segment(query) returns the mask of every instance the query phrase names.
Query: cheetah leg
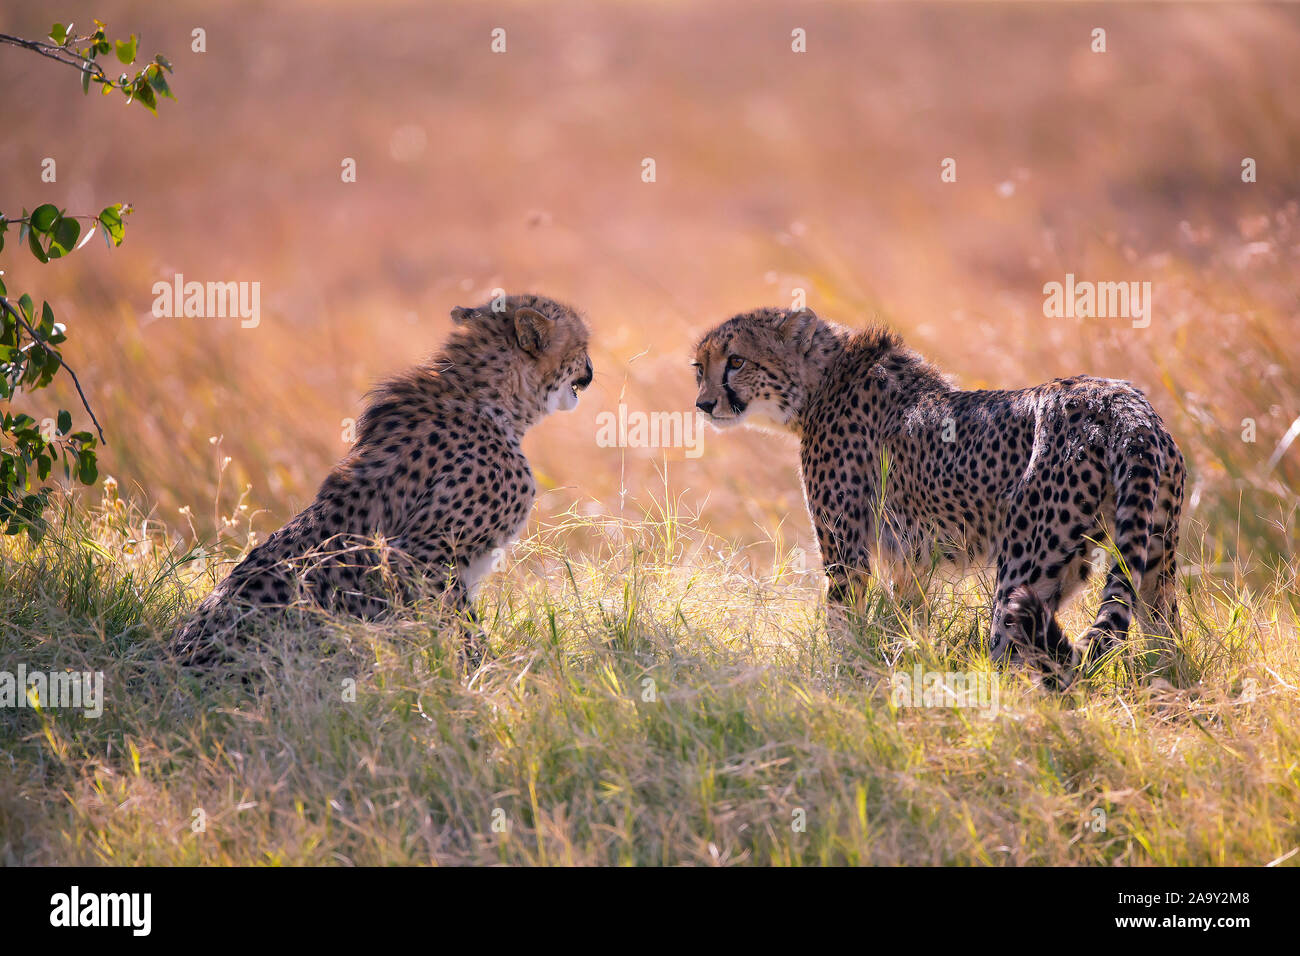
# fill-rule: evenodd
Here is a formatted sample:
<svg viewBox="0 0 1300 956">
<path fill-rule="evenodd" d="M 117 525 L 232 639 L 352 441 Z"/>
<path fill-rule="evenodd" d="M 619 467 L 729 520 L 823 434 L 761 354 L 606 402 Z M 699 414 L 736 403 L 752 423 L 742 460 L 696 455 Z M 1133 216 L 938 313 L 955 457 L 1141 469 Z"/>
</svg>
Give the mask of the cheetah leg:
<svg viewBox="0 0 1300 956">
<path fill-rule="evenodd" d="M 999 562 L 990 639 L 990 655 L 996 662 L 1018 657 L 1029 658 L 1045 671 L 1047 683 L 1059 689 L 1071 683 L 1080 657 L 1054 616 L 1060 605 L 1083 582 L 1087 542 L 1081 539 L 1052 549 L 1045 542 L 1051 539 L 1046 531 L 1026 536 L 1021 533 L 1008 535 Z M 1026 550 L 1024 540 L 1036 543 Z"/>
<path fill-rule="evenodd" d="M 920 565 L 919 561 L 895 558 L 886 563 L 882 563 L 878 571 L 879 576 L 887 585 L 894 602 L 904 611 L 910 613 L 919 609 L 925 600 L 925 593 L 918 569 Z"/>
<path fill-rule="evenodd" d="M 849 640 L 864 614 L 870 576 L 865 572 L 840 565 L 832 565 L 825 570 L 828 578 L 827 605 L 827 628 L 832 640 L 841 642 Z"/>
<path fill-rule="evenodd" d="M 451 622 L 458 629 L 461 639 L 460 658 L 464 671 L 471 674 L 481 666 L 487 651 L 487 636 L 480 623 L 478 615 L 460 576 L 453 573 L 449 575 L 441 597 L 442 617 Z"/>
<path fill-rule="evenodd" d="M 1030 564 L 1012 559 L 1006 549 L 998 561 L 989 640 L 989 656 L 996 663 L 1008 662 L 1017 652 L 1017 633 L 1014 616 L 1008 613 L 1012 610 L 1011 599 L 1021 589 L 1026 588 Z"/>
<path fill-rule="evenodd" d="M 1152 640 L 1156 649 L 1167 659 L 1172 656 L 1176 643 L 1176 638 L 1181 635 L 1181 625 L 1176 598 L 1176 560 L 1172 552 L 1163 555 L 1159 565 L 1145 576 L 1140 590 L 1137 614 L 1140 629 Z"/>
<path fill-rule="evenodd" d="M 1142 630 L 1155 639 L 1157 647 L 1166 658 L 1171 657 L 1175 646 L 1175 638 L 1181 636 L 1181 626 L 1176 598 L 1177 572 L 1176 548 L 1178 543 L 1182 488 L 1182 472 L 1176 470 L 1166 489 L 1162 490 L 1158 528 L 1148 542 L 1148 570 L 1142 581 L 1139 593 L 1138 619 Z"/>
<path fill-rule="evenodd" d="M 461 623 L 463 632 L 462 652 L 467 670 L 471 672 L 478 670 L 487 655 L 488 647 L 487 635 L 481 624 L 477 611 L 471 607 L 467 612 Z"/>
<path fill-rule="evenodd" d="M 1109 571 L 1095 621 L 1081 640 L 1081 649 L 1085 658 L 1095 662 L 1119 645 L 1128 634 L 1132 617 L 1142 603 L 1139 599 L 1146 576 L 1157 498 L 1154 477 L 1162 472 L 1163 455 L 1147 436 L 1140 436 L 1121 451 L 1112 470 L 1112 479 L 1115 489 L 1115 546 L 1119 557 Z"/>
<path fill-rule="evenodd" d="M 1062 687 L 1068 685 L 1078 661 L 1078 654 L 1057 621 L 1055 615 L 1060 603 L 1060 593 L 1054 588 L 1034 587 L 999 574 L 989 642 L 991 660 L 1000 663 L 1022 658 L 1030 660 L 1046 671 L 1053 686 Z"/>
</svg>

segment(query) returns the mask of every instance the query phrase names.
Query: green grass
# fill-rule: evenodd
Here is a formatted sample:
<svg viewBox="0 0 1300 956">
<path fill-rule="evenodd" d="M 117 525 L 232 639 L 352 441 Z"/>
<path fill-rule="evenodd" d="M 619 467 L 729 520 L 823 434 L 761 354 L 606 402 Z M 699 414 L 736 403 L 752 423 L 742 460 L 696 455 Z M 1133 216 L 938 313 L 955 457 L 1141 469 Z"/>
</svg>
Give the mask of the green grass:
<svg viewBox="0 0 1300 956">
<path fill-rule="evenodd" d="M 1137 652 L 1063 695 L 1040 688 L 1027 670 L 992 670 L 979 644 L 986 624 L 979 586 L 942 590 L 914 619 L 899 615 L 882 596 L 854 646 L 832 646 L 821 622 L 819 575 L 779 549 L 772 574 L 751 574 L 751 556 L 712 538 L 690 519 L 658 506 L 638 521 L 569 515 L 520 544 L 479 601 L 494 656 L 469 682 L 456 675 L 450 638 L 420 614 L 376 626 L 326 620 L 314 633 L 267 633 L 223 679 L 200 681 L 169 660 L 163 645 L 179 614 L 210 586 L 214 570 L 195 574 L 184 543 L 111 496 L 91 513 L 67 504 L 39 547 L 7 539 L 0 571 L 0 668 L 103 670 L 107 703 L 99 720 L 68 710 L 0 709 L 0 861 L 10 864 L 1266 864 L 1300 847 L 1300 663 L 1297 597 L 1280 586 L 1219 574 L 1189 574 L 1181 601 L 1187 634 L 1172 659 L 1158 664 Z M 997 711 L 891 704 L 891 679 L 919 664 L 927 670 L 984 672 L 999 682 Z M 1092 601 L 1066 616 L 1076 634 Z"/>
</svg>

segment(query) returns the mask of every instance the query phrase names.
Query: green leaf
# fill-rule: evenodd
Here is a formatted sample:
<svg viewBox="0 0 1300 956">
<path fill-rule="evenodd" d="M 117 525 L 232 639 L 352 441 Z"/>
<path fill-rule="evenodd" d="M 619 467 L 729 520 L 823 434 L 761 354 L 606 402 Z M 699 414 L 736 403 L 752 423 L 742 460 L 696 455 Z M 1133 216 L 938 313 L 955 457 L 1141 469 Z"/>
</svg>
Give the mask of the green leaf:
<svg viewBox="0 0 1300 956">
<path fill-rule="evenodd" d="M 50 248 L 50 258 L 56 258 L 67 254 L 75 249 L 81 230 L 78 222 L 75 218 L 66 217 L 58 219 L 52 231 L 53 237 Z"/>
<path fill-rule="evenodd" d="M 133 33 L 128 41 L 116 41 L 116 53 L 118 60 L 124 64 L 129 64 L 133 63 L 136 57 L 137 45 L 137 39 Z"/>
<path fill-rule="evenodd" d="M 169 72 L 173 72 L 172 64 L 161 54 L 156 54 L 155 58 L 155 62 L 166 69 Z"/>
<path fill-rule="evenodd" d="M 39 206 L 34 210 L 29 218 L 30 225 L 33 230 L 44 233 L 50 231 L 60 217 L 60 213 L 57 207 L 52 204 L 47 203 Z"/>
<path fill-rule="evenodd" d="M 158 94 L 165 97 L 175 99 L 168 85 L 161 67 L 155 65 L 148 68 L 145 73 L 149 83 Z"/>
<path fill-rule="evenodd" d="M 115 204 L 103 209 L 99 215 L 98 220 L 105 230 L 106 240 L 111 239 L 113 247 L 120 245 L 124 237 L 124 227 L 121 214 L 122 204 Z"/>
<path fill-rule="evenodd" d="M 47 336 L 51 334 L 54 328 L 55 317 L 51 308 L 47 302 L 42 302 L 41 322 L 37 327 L 42 336 Z"/>
<path fill-rule="evenodd" d="M 156 105 L 157 105 L 155 92 L 147 80 L 142 76 L 137 80 L 133 86 L 134 98 L 156 115 Z"/>
<path fill-rule="evenodd" d="M 22 529 L 26 531 L 33 544 L 39 544 L 44 534 L 44 528 L 40 522 L 28 522 L 22 525 Z"/>
<path fill-rule="evenodd" d="M 34 313 L 34 303 L 29 294 L 24 293 L 19 299 L 18 304 L 25 318 L 30 321 Z M 25 415 L 19 418 L 25 418 Z"/>
<path fill-rule="evenodd" d="M 89 86 L 92 74 L 87 64 L 82 67 L 82 74 L 81 81 L 83 90 L 83 94 L 88 94 Z"/>
<path fill-rule="evenodd" d="M 67 38 L 68 34 L 68 28 L 64 24 L 56 22 L 53 25 L 49 34 L 50 39 L 55 43 L 59 45 L 63 44 Z"/>
<path fill-rule="evenodd" d="M 60 436 L 66 435 L 70 431 L 72 421 L 70 412 L 64 410 L 60 410 L 57 417 L 57 431 Z"/>
<path fill-rule="evenodd" d="M 78 464 L 78 477 L 82 484 L 93 485 L 97 479 L 98 474 L 95 453 L 88 450 L 81 453 Z"/>
<path fill-rule="evenodd" d="M 34 256 L 42 263 L 48 263 L 49 257 L 41 246 L 36 232 L 32 231 L 28 233 L 29 247 Z"/>
</svg>

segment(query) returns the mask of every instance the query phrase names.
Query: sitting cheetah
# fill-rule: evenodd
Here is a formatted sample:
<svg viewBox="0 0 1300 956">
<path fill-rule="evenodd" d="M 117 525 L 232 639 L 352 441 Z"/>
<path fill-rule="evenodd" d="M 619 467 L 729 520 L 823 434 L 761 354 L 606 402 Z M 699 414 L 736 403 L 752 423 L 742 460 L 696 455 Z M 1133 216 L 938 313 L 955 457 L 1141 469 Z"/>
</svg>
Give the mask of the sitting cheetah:
<svg viewBox="0 0 1300 956">
<path fill-rule="evenodd" d="M 426 362 L 377 386 L 359 420 L 356 444 L 324 480 L 313 503 L 251 552 L 200 605 L 174 638 L 175 650 L 194 663 L 209 662 L 220 653 L 222 641 L 251 610 L 291 605 L 304 598 L 316 606 L 362 618 L 375 618 L 389 610 L 393 582 L 404 599 L 421 579 L 466 626 L 471 664 L 477 657 L 471 600 L 497 549 L 505 548 L 522 532 L 535 497 L 534 477 L 519 444 L 524 432 L 547 413 L 576 408 L 579 392 L 593 381 L 586 325 L 573 309 L 549 299 L 524 295 L 505 298 L 478 308 L 454 308 L 452 337 Z"/>
<path fill-rule="evenodd" d="M 767 310 L 737 315 L 707 333 L 696 347 L 697 405 L 720 428 L 765 418 L 799 436 L 804 490 L 829 582 L 829 602 L 840 616 L 856 605 L 865 574 L 876 573 L 902 596 L 915 596 L 922 573 L 940 563 L 996 565 L 996 586 L 989 647 L 994 660 L 1033 650 L 1059 680 L 1068 680 L 1093 642 L 1108 650 L 1126 635 L 1134 608 L 1149 632 L 1167 637 L 1178 629 L 1174 567 L 1186 467 L 1179 449 L 1143 393 L 1124 381 L 1078 376 L 1016 391 L 960 391 L 891 331 L 875 328 L 855 333 L 803 311 Z M 1096 621 L 1076 646 L 1062 633 L 1054 613 L 1088 578 L 1090 553 L 1105 540 L 1108 529 L 1117 559 L 1110 569 Z"/>
</svg>

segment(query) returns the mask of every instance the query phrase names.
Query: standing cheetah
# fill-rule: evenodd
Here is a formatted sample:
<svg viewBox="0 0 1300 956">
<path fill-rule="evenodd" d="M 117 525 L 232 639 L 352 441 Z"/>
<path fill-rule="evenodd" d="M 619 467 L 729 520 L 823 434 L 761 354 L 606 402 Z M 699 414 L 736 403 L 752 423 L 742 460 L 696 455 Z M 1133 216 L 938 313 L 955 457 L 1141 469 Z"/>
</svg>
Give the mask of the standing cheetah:
<svg viewBox="0 0 1300 956">
<path fill-rule="evenodd" d="M 829 580 L 829 600 L 840 615 L 855 605 L 868 572 L 887 580 L 900 596 L 915 596 L 923 573 L 941 563 L 997 566 L 989 648 L 994 659 L 1031 650 L 1067 679 L 1094 642 L 1105 651 L 1125 637 L 1134 609 L 1148 632 L 1167 637 L 1178 630 L 1175 557 L 1185 474 L 1184 457 L 1142 391 L 1123 381 L 1078 376 L 1020 390 L 960 391 L 891 331 L 876 328 L 854 333 L 805 311 L 762 310 L 735 316 L 707 333 L 696 348 L 697 406 L 720 427 L 765 417 L 800 437 L 803 488 Z M 1087 579 L 1090 555 L 1110 534 L 1114 555 L 1095 622 L 1076 646 L 1063 634 L 1055 612 Z"/>
<path fill-rule="evenodd" d="M 202 603 L 174 638 L 174 648 L 193 662 L 211 661 L 221 650 L 221 642 L 250 612 L 295 604 L 304 598 L 314 605 L 361 618 L 377 618 L 389 609 L 395 583 L 399 598 L 409 598 L 420 581 L 470 630 L 473 593 L 498 549 L 506 548 L 524 529 L 535 495 L 535 481 L 519 442 L 527 429 L 548 413 L 576 408 L 579 392 L 592 381 L 587 328 L 574 309 L 542 297 L 522 295 L 479 307 L 452 310 L 452 337 L 426 363 L 399 374 L 376 388 L 359 420 L 357 443 L 324 480 L 313 503 L 252 551 Z"/>
</svg>

